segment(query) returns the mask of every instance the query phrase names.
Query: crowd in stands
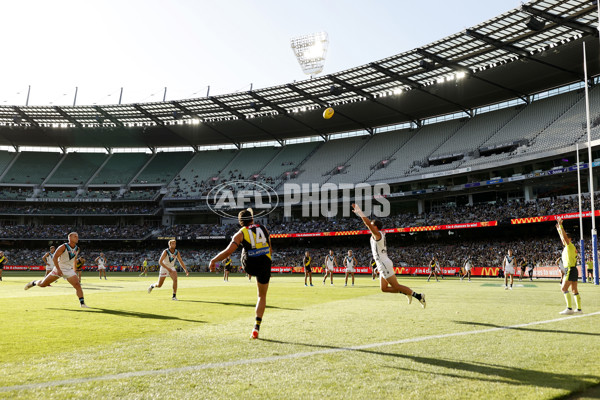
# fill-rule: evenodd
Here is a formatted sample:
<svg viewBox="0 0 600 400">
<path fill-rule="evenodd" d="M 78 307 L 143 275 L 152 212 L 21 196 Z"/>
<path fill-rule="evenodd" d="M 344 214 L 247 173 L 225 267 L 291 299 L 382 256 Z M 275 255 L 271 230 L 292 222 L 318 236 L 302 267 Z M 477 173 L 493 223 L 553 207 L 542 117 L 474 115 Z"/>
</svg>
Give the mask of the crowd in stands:
<svg viewBox="0 0 600 400">
<path fill-rule="evenodd" d="M 190 179 L 179 176 L 175 177 L 171 184 L 171 189 L 168 197 L 177 198 L 196 197 L 207 196 L 210 191 L 216 186 L 223 183 L 234 181 L 250 181 L 262 183 L 273 186 L 276 183 L 274 178 L 262 175 L 245 176 L 237 170 L 232 171 L 227 171 L 226 176 L 214 177 L 204 180 L 200 180 L 199 174 Z M 234 192 L 238 190 L 251 189 L 256 189 L 250 184 L 245 186 L 238 183 L 232 188 Z M 218 175 L 222 172 L 218 170 Z"/>
<path fill-rule="evenodd" d="M 60 240 L 65 239 L 67 234 L 72 231 L 77 231 L 81 239 L 144 239 L 158 229 L 153 225 L 127 225 L 123 226 L 107 225 L 87 225 L 76 227 L 69 225 L 39 225 L 35 226 L 27 225 L 5 225 L 0 227 L 0 238 L 31 239 L 53 239 Z"/>
<path fill-rule="evenodd" d="M 119 203 L 115 204 L 107 203 L 98 203 L 94 202 L 88 203 L 32 203 L 13 205 L 15 204 L 0 203 L 0 214 L 55 215 L 88 215 L 92 214 L 125 215 L 155 215 L 160 212 L 161 208 L 155 204 L 127 204 Z"/>
</svg>

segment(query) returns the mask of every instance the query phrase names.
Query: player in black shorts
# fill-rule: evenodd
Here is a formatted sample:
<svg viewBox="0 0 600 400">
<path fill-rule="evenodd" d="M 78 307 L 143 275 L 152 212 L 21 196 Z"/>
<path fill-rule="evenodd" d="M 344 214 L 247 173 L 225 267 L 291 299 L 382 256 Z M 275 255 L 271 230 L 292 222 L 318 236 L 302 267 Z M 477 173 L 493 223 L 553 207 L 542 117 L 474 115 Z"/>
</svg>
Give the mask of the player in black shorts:
<svg viewBox="0 0 600 400">
<path fill-rule="evenodd" d="M 256 277 L 258 292 L 258 298 L 256 306 L 256 321 L 250 337 L 257 340 L 262 319 L 266 306 L 266 299 L 271 273 L 272 256 L 271 251 L 271 243 L 269 233 L 267 229 L 259 224 L 254 224 L 252 209 L 242 210 L 238 215 L 239 222 L 242 227 L 233 237 L 231 242 L 227 248 L 211 259 L 209 267 L 211 272 L 215 272 L 215 264 L 227 258 L 240 246 L 243 246 L 241 260 L 245 271 L 250 275 Z"/>
<path fill-rule="evenodd" d="M 2 275 L 5 264 L 7 260 L 5 255 L 3 251 L 0 251 L 0 281 L 2 281 Z"/>
<path fill-rule="evenodd" d="M 308 251 L 306 251 L 303 259 L 303 263 L 305 275 L 305 286 L 309 286 L 307 284 L 307 277 L 309 280 L 310 286 L 313 286 L 312 279 L 312 272 L 311 263 L 312 259 L 310 256 Z"/>
<path fill-rule="evenodd" d="M 230 273 L 232 269 L 232 261 L 230 257 L 226 258 L 223 263 L 224 275 L 224 281 L 228 282 L 228 278 Z"/>
</svg>

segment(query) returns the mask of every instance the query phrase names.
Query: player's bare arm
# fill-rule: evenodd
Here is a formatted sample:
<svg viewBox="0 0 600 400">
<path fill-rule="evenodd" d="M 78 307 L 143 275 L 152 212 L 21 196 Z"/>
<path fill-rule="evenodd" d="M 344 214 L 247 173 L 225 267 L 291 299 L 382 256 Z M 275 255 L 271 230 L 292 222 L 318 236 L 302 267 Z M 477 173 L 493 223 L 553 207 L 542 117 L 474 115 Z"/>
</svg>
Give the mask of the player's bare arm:
<svg viewBox="0 0 600 400">
<path fill-rule="evenodd" d="M 62 275 L 62 270 L 60 269 L 59 262 L 58 263 L 59 258 L 63 253 L 65 250 L 65 244 L 61 245 L 56 250 L 53 257 L 53 261 L 54 265 L 57 270 L 58 275 Z"/>
<path fill-rule="evenodd" d="M 556 228 L 557 230 L 562 243 L 565 246 L 569 244 L 570 242 L 563 225 L 563 221 L 562 218 L 558 217 L 556 221 L 557 221 Z"/>
<path fill-rule="evenodd" d="M 231 242 L 226 249 L 221 252 L 211 259 L 209 266 L 209 270 L 213 273 L 216 269 L 215 263 L 224 260 L 229 257 L 232 253 L 236 251 L 243 238 L 243 233 L 244 232 L 240 231 L 233 237 Z M 270 245 L 270 240 L 269 243 Z"/>
<path fill-rule="evenodd" d="M 365 225 L 371 232 L 371 233 L 375 240 L 379 241 L 381 239 L 381 235 L 378 228 L 374 225 L 372 223 L 364 214 L 363 212 L 357 204 L 352 204 L 353 210 L 354 213 L 361 218 L 361 219 Z"/>
<path fill-rule="evenodd" d="M 177 254 L 178 260 L 180 264 L 184 270 L 186 274 L 186 276 L 189 276 L 189 271 L 183 261 L 181 257 L 180 253 Z"/>
</svg>

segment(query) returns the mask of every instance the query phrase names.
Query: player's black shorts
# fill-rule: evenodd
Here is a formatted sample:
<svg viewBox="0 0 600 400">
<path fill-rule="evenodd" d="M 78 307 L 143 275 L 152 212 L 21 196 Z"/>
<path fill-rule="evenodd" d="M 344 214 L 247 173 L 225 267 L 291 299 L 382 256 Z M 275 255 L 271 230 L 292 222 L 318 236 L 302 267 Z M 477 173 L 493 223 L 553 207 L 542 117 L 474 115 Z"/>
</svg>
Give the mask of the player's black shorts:
<svg viewBox="0 0 600 400">
<path fill-rule="evenodd" d="M 271 264 L 270 260 L 267 262 L 262 261 L 262 259 L 260 263 L 250 263 L 243 259 L 242 260 L 243 266 L 246 273 L 252 276 L 255 276 L 258 282 L 262 284 L 268 284 L 270 280 L 271 274 Z"/>
<path fill-rule="evenodd" d="M 567 281 L 572 281 L 577 282 L 578 280 L 578 271 L 576 267 L 568 267 L 565 275 Z"/>
<path fill-rule="evenodd" d="M 227 265 L 226 267 L 225 265 L 225 269 L 227 272 L 231 272 L 232 268 L 232 267 L 231 265 Z"/>
<path fill-rule="evenodd" d="M 308 273 L 312 273 L 312 269 L 311 266 L 305 266 L 305 272 Z"/>
<path fill-rule="evenodd" d="M 590 274 L 592 274 L 593 273 L 593 269 L 587 269 L 587 273 Z"/>
</svg>

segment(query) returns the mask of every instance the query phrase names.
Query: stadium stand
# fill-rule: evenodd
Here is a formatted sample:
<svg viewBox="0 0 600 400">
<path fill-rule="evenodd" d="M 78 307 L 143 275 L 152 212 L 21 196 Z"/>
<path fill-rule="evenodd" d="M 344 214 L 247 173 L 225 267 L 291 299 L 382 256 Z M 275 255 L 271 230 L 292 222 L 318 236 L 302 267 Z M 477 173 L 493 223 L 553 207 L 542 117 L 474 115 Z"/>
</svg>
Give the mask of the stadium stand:
<svg viewBox="0 0 600 400">
<path fill-rule="evenodd" d="M 133 183 L 148 184 L 168 184 L 186 164 L 190 161 L 194 154 L 193 152 L 161 152 L 155 154 L 135 179 Z"/>
<path fill-rule="evenodd" d="M 144 153 L 116 153 L 111 156 L 108 161 L 91 180 L 90 184 L 128 184 L 146 163 L 150 159 L 151 155 Z"/>
<path fill-rule="evenodd" d="M 98 153 L 68 153 L 57 168 L 45 182 L 45 184 L 73 184 L 84 185 L 108 157 L 106 154 Z"/>
<path fill-rule="evenodd" d="M 231 161 L 238 153 L 234 150 L 224 150 L 222 151 L 208 151 L 196 153 L 189 163 L 178 173 L 169 186 L 170 192 L 169 197 L 175 198 L 201 195 L 211 185 L 206 181 L 210 178 L 216 177 Z"/>
<path fill-rule="evenodd" d="M 0 178 L 7 168 L 13 160 L 15 157 L 17 153 L 13 153 L 6 151 L 0 151 Z"/>
<path fill-rule="evenodd" d="M 41 184 L 47 178 L 49 174 L 57 164 L 63 155 L 59 153 L 45 152 L 19 152 L 14 162 L 6 172 L 1 182 L 8 183 L 33 184 Z"/>
<path fill-rule="evenodd" d="M 322 142 L 310 142 L 306 143 L 302 143 L 284 146 L 281 152 L 278 153 L 259 173 L 274 180 L 283 180 L 294 176 L 294 171 L 297 171 L 299 167 L 313 151 L 315 151 Z M 289 176 L 285 174 L 289 172 Z"/>
</svg>

